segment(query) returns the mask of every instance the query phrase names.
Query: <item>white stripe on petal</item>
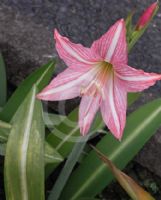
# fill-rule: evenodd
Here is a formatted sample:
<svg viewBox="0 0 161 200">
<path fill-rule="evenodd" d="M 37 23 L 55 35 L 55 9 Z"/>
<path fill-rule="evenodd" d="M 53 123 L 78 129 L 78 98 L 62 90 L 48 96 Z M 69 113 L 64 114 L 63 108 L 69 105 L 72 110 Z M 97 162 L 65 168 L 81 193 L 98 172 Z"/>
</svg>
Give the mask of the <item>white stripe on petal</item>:
<svg viewBox="0 0 161 200">
<path fill-rule="evenodd" d="M 68 53 L 79 61 L 87 64 L 93 64 L 93 62 L 88 61 L 82 58 L 77 52 L 73 50 L 71 46 L 66 43 L 61 37 L 62 36 L 57 37 L 59 38 L 59 41 L 62 46 L 67 53 Z"/>
<path fill-rule="evenodd" d="M 123 25 L 122 21 L 120 21 L 119 25 L 118 25 L 113 38 L 109 48 L 107 51 L 107 53 L 105 59 L 107 62 L 111 62 L 110 61 L 113 55 L 115 50 L 120 37 L 121 31 L 122 31 Z"/>
<path fill-rule="evenodd" d="M 137 76 L 136 77 L 132 76 L 127 77 L 121 76 L 117 74 L 118 77 L 123 80 L 128 81 L 137 81 L 135 82 L 140 81 L 148 81 L 152 80 L 152 76 L 144 76 L 146 75 L 142 76 L 139 75 Z M 157 79 L 157 76 L 156 77 Z"/>
<path fill-rule="evenodd" d="M 89 80 L 89 82 L 98 71 L 99 70 L 95 70 L 98 68 L 92 68 L 92 70 L 90 70 L 78 78 L 65 84 L 59 86 L 52 89 L 48 90 L 47 91 L 42 93 L 41 96 L 49 95 L 54 94 L 58 92 L 59 92 L 70 89 L 70 88 L 79 84 L 84 80 Z"/>
<path fill-rule="evenodd" d="M 119 118 L 115 107 L 114 93 L 113 88 L 114 87 L 113 82 L 113 77 L 109 77 L 110 79 L 108 83 L 109 84 L 108 88 L 109 86 L 109 105 L 110 103 L 112 115 L 114 119 L 114 122 L 118 132 L 120 132 Z"/>
</svg>

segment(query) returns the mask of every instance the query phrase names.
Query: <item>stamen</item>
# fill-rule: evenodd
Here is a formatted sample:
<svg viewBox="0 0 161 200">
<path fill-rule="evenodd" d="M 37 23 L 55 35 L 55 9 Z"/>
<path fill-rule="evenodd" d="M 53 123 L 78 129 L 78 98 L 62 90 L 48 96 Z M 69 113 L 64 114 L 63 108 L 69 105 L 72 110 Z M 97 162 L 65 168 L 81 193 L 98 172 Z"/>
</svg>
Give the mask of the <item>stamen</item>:
<svg viewBox="0 0 161 200">
<path fill-rule="evenodd" d="M 112 73 L 113 75 L 113 69 L 112 64 L 105 62 L 100 62 L 99 65 L 96 66 L 96 71 L 97 71 L 95 75 L 94 74 L 93 79 L 90 83 L 90 84 L 85 87 L 82 87 L 80 93 L 81 96 L 86 95 L 94 96 L 94 97 L 98 95 L 99 92 L 104 100 L 105 96 L 103 90 L 105 84 L 108 78 Z"/>
</svg>

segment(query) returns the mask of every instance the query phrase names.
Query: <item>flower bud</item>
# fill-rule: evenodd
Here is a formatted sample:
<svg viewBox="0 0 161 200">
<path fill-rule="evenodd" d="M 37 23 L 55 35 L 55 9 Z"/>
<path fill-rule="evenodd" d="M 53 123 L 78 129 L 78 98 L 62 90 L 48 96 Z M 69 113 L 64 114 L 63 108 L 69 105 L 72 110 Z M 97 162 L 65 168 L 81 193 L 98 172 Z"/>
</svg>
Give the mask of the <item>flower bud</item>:
<svg viewBox="0 0 161 200">
<path fill-rule="evenodd" d="M 158 1 L 152 4 L 147 8 L 139 19 L 136 26 L 136 30 L 139 30 L 143 28 L 148 24 L 146 23 L 149 23 L 152 18 L 154 13 L 158 7 Z"/>
</svg>

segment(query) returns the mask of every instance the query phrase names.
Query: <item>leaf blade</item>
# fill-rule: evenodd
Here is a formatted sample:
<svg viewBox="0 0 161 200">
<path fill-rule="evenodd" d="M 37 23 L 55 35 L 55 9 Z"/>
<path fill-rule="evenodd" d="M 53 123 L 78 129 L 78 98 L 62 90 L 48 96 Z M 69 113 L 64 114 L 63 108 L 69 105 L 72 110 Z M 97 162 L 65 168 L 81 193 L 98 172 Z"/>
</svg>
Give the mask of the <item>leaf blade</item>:
<svg viewBox="0 0 161 200">
<path fill-rule="evenodd" d="M 51 146 L 52 146 L 65 158 L 69 153 L 72 149 L 74 145 L 74 141 L 79 140 L 75 138 L 80 136 L 80 134 L 79 127 L 75 125 L 76 126 L 71 126 L 69 125 L 69 121 L 73 122 L 78 121 L 78 108 L 77 108 L 71 112 L 58 126 L 55 126 L 55 128 L 53 132 L 48 135 L 47 140 Z M 103 124 L 101 115 L 98 114 L 91 128 L 91 131 L 95 131 L 100 130 L 103 126 L 104 128 L 104 122 Z M 128 105 L 130 105 L 141 96 L 140 95 L 139 93 L 129 93 L 128 96 Z M 51 172 L 57 165 L 53 164 L 55 165 L 48 165 L 46 169 L 46 175 L 48 176 Z M 58 137 L 60 133 L 63 133 L 63 137 L 62 138 Z M 74 123 L 70 123 L 71 125 Z"/>
<path fill-rule="evenodd" d="M 50 113 L 48 113 L 44 112 L 43 117 L 45 125 L 49 128 L 54 128 L 55 125 L 59 125 L 64 119 L 65 121 L 65 117 L 67 116 L 61 115 Z"/>
<path fill-rule="evenodd" d="M 157 99 L 145 105 L 136 111 L 131 114 L 127 119 L 127 125 L 126 125 L 123 139 L 121 143 L 115 140 L 111 134 L 106 135 L 98 144 L 97 146 L 103 153 L 109 157 L 109 159 L 121 169 L 123 169 L 126 165 L 142 147 L 155 132 L 159 128 L 160 124 L 161 112 L 161 99 Z M 62 195 L 60 199 L 66 199 L 75 200 L 78 198 L 85 196 L 89 197 L 93 197 L 100 192 L 106 185 L 110 183 L 113 177 L 109 171 L 107 171 L 106 166 L 100 162 L 100 159 L 96 158 L 92 150 L 91 153 L 85 158 L 83 162 L 78 168 L 72 175 L 67 185 L 64 190 Z M 81 173 L 81 176 L 78 175 Z"/>
<path fill-rule="evenodd" d="M 49 142 L 45 142 L 45 152 L 44 156 L 45 160 L 45 164 L 52 163 L 58 163 L 63 161 L 63 157 L 52 147 L 47 143 Z M 6 145 L 9 135 L 9 131 L 7 131 L 4 129 L 0 129 L 0 145 L 2 142 L 3 146 L 2 149 L 3 153 L 1 154 L 0 155 L 3 155 L 4 157 L 5 153 Z M 12 126 L 11 125 L 7 123 L 7 125 L 8 125 Z"/>
<path fill-rule="evenodd" d="M 0 113 L 0 119 L 6 121 L 6 122 L 10 122 L 11 119 L 15 113 L 21 103 L 25 98 L 28 93 L 34 84 L 37 84 L 38 89 L 40 90 L 47 84 L 50 79 L 51 78 L 55 63 L 54 61 L 50 61 L 49 63 L 43 66 L 37 70 L 29 76 L 24 80 L 13 94 Z"/>
<path fill-rule="evenodd" d="M 128 194 L 133 200 L 144 200 L 142 199 L 151 200 L 156 200 L 153 197 L 140 186 L 130 177 L 117 168 L 105 155 L 96 148 L 93 145 L 92 147 L 95 151 L 100 159 L 105 163 L 117 180 L 122 187 Z"/>
<path fill-rule="evenodd" d="M 44 200 L 44 127 L 42 117 L 42 110 L 40 101 L 36 100 L 35 95 L 36 97 L 36 87 L 33 88 L 17 111 L 12 120 L 13 124 L 13 128 L 11 130 L 7 144 L 5 160 L 5 181 L 6 199 L 27 200 L 29 199 L 33 200 L 37 199 Z M 15 160 L 15 154 L 18 157 Z"/>
<path fill-rule="evenodd" d="M 59 154 L 60 153 L 56 151 L 53 147 L 48 144 L 48 142 L 45 142 L 45 156 L 44 154 L 45 160 L 45 164 L 52 163 L 59 163 L 63 161 L 63 157 Z"/>
<path fill-rule="evenodd" d="M 80 141 L 80 142 L 75 143 L 75 144 L 65 164 L 55 184 L 50 193 L 48 200 L 58 200 L 65 185 L 71 173 L 83 150 L 90 135 L 89 135 L 85 137 L 83 142 Z"/>
</svg>

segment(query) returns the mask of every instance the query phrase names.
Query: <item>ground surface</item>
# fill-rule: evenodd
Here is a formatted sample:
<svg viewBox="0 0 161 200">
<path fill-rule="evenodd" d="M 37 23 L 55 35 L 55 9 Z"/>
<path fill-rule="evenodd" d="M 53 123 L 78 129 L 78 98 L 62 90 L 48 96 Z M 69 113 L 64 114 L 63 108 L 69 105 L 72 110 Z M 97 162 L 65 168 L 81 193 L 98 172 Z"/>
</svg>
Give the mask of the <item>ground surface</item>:
<svg viewBox="0 0 161 200">
<path fill-rule="evenodd" d="M 141 12 L 148 5 L 154 1 L 148 0 L 112 0 L 77 0 L 40 0 L 34 1 L 30 0 L 26 1 L 18 0 L 1 0 L 0 5 L 0 51 L 2 52 L 7 64 L 8 78 L 9 85 L 12 89 L 19 84 L 26 76 L 36 68 L 48 61 L 50 57 L 58 57 L 54 48 L 53 33 L 53 29 L 56 28 L 63 34 L 71 38 L 74 42 L 83 44 L 87 46 L 91 45 L 92 41 L 99 37 L 118 19 L 126 16 L 129 11 L 137 7 L 137 11 L 135 21 Z M 147 71 L 161 72 L 161 8 L 151 26 L 143 37 L 135 47 L 129 56 L 129 64 L 137 68 L 141 68 Z M 161 142 L 160 137 L 161 131 L 158 132 L 139 154 L 136 159 L 141 165 L 161 177 L 161 151 Z M 135 106 L 137 106 L 150 100 L 161 96 L 161 82 L 159 82 L 149 90 L 145 92 L 142 98 Z M 56 73 L 63 70 L 65 66 L 64 63 L 59 60 L 56 70 Z M 56 109 L 56 104 L 54 108 Z"/>
</svg>

